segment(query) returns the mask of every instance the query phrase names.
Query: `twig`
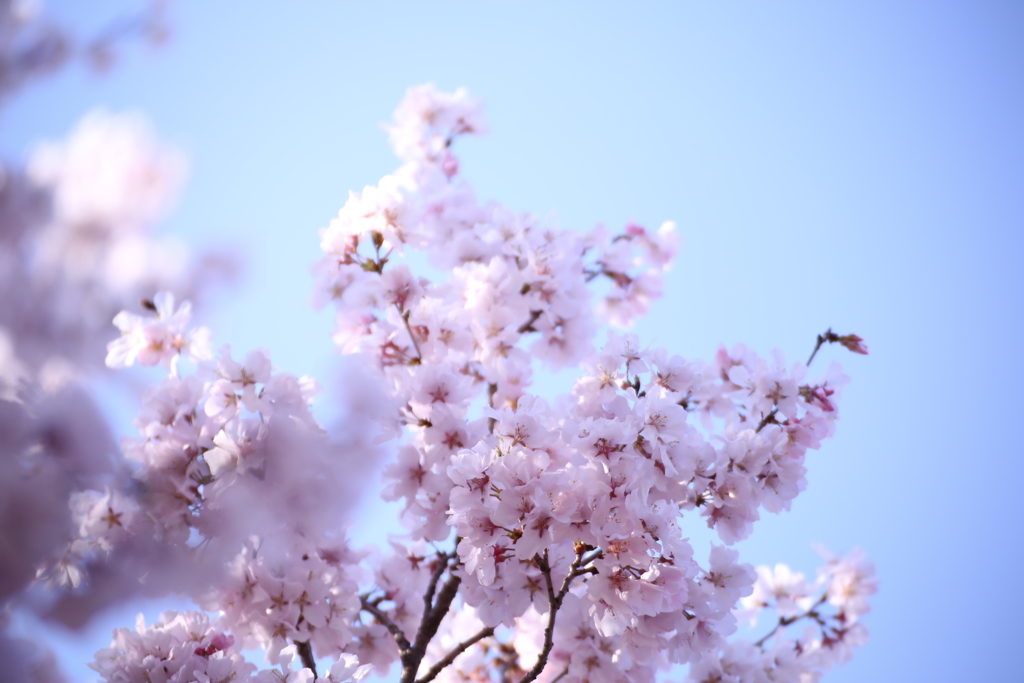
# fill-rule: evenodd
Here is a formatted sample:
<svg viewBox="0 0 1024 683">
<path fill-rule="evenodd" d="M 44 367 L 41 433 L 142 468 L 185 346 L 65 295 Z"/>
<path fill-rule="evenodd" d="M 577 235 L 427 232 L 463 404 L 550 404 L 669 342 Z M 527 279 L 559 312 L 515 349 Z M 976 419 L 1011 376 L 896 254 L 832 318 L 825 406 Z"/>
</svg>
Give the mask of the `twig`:
<svg viewBox="0 0 1024 683">
<path fill-rule="evenodd" d="M 808 366 L 809 366 L 822 346 L 827 340 L 827 336 L 832 334 L 830 327 L 826 332 L 826 333 L 817 335 L 816 344 L 806 364 Z"/>
<path fill-rule="evenodd" d="M 417 632 L 415 643 L 406 651 L 402 653 L 401 658 L 403 669 L 401 683 L 415 683 L 415 677 L 426 651 L 427 645 L 437 632 L 444 617 L 447 613 L 458 592 L 458 588 L 461 580 L 457 575 L 451 574 L 437 595 L 433 608 L 425 612 Z"/>
<path fill-rule="evenodd" d="M 543 312 L 540 310 L 532 310 L 528 321 L 524 322 L 517 330 L 517 334 L 524 334 L 528 332 L 534 332 L 538 331 L 532 326 L 541 316 Z"/>
<path fill-rule="evenodd" d="M 437 556 L 439 562 L 432 575 L 423 597 L 424 601 L 424 615 L 428 614 L 433 606 L 433 600 L 436 590 L 437 585 L 440 579 L 448 565 L 448 560 L 452 558 L 448 553 L 438 552 Z"/>
<path fill-rule="evenodd" d="M 537 679 L 544 669 L 553 646 L 553 637 L 556 615 L 574 579 L 588 570 L 580 570 L 584 563 L 584 547 L 579 547 L 576 552 L 576 556 L 571 565 L 569 571 L 564 578 L 557 594 L 554 591 L 547 551 L 545 550 L 544 556 L 535 555 L 534 560 L 544 577 L 549 603 L 548 621 L 544 634 L 544 645 L 536 663 L 519 683 L 529 683 Z M 596 554 L 592 554 L 588 562 L 596 559 L 600 551 Z"/>
<path fill-rule="evenodd" d="M 583 556 L 577 566 L 577 576 L 588 571 L 587 569 L 578 569 L 581 567 L 585 567 L 595 560 L 603 556 L 603 551 L 599 549 L 595 549 L 589 556 Z"/>
<path fill-rule="evenodd" d="M 772 630 L 753 644 L 760 649 L 767 640 L 771 638 L 781 627 L 787 626 L 801 619 L 810 617 L 822 625 L 821 619 L 815 610 L 827 600 L 827 593 L 822 595 L 820 599 L 804 613 L 799 615 L 788 617 L 780 617 L 778 622 Z"/>
<path fill-rule="evenodd" d="M 816 345 L 806 365 L 809 366 L 815 357 L 818 351 L 824 343 L 839 343 L 852 352 L 864 355 L 868 355 L 868 349 L 863 343 L 863 339 L 855 334 L 839 335 L 835 333 L 829 327 L 826 332 L 817 336 Z"/>
<path fill-rule="evenodd" d="M 777 424 L 775 417 L 778 411 L 778 407 L 774 407 L 760 422 L 756 428 L 755 433 L 759 433 L 767 424 Z"/>
<path fill-rule="evenodd" d="M 424 595 L 424 612 L 415 639 L 415 643 L 411 643 L 399 627 L 375 603 L 370 601 L 367 595 L 360 596 L 362 609 L 375 617 L 392 635 L 398 647 L 402 663 L 402 683 L 414 683 L 416 673 L 425 654 L 427 645 L 436 633 L 458 591 L 460 580 L 457 576 L 451 575 L 438 594 L 437 586 L 455 553 L 438 552 L 439 562 L 432 575 Z"/>
<path fill-rule="evenodd" d="M 374 604 L 369 601 L 365 595 L 360 597 L 361 608 L 369 613 L 376 618 L 378 622 L 387 628 L 394 638 L 398 646 L 401 654 L 407 651 L 412 647 L 402 631 L 387 615 Z"/>
<path fill-rule="evenodd" d="M 409 362 L 411 363 L 409 364 L 418 365 L 422 363 L 422 354 L 415 335 L 409 323 L 410 311 L 405 311 L 403 312 L 401 307 L 395 304 L 399 311 L 404 324 L 408 332 L 410 338 L 416 351 L 416 358 Z"/>
<path fill-rule="evenodd" d="M 458 645 L 426 672 L 416 683 L 428 683 L 434 679 L 442 670 L 453 662 L 460 655 L 473 645 L 483 639 L 494 634 L 494 627 L 488 627 L 483 629 Z"/>
</svg>

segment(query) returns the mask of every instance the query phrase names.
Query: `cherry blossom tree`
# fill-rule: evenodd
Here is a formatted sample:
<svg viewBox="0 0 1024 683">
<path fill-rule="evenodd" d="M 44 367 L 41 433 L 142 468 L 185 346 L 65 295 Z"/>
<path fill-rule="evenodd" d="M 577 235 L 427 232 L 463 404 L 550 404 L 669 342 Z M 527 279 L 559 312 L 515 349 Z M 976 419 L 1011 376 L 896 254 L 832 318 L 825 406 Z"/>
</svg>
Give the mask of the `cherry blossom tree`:
<svg viewBox="0 0 1024 683">
<path fill-rule="evenodd" d="M 109 345 L 108 365 L 165 364 L 170 374 L 144 401 L 137 438 L 124 444 L 137 494 L 114 490 L 80 492 L 73 499 L 82 557 L 61 558 L 67 568 L 91 561 L 124 567 L 159 553 L 172 568 L 193 567 L 185 581 L 173 571 L 163 579 L 209 613 L 165 614 L 159 624 L 120 631 L 92 665 L 109 681 L 159 674 L 173 680 L 342 681 L 399 668 L 402 681 L 644 681 L 675 663 L 689 663 L 688 680 L 814 680 L 867 639 L 861 618 L 876 587 L 873 568 L 859 553 L 827 558 L 814 583 L 783 566 L 755 571 L 729 546 L 750 534 L 761 511 L 784 511 L 805 485 L 805 456 L 834 432 L 838 398 L 846 379 L 835 362 L 816 376 L 807 368 L 823 344 L 835 343 L 866 354 L 861 338 L 826 331 L 807 363 L 787 364 L 780 352 L 766 360 L 740 345 L 703 364 L 645 346 L 634 336 L 616 331 L 646 312 L 676 251 L 675 226 L 626 226 L 620 233 L 563 231 L 494 203 L 481 203 L 461 176 L 455 141 L 484 130 L 480 105 L 463 91 L 442 94 L 429 85 L 410 89 L 388 131 L 402 165 L 376 185 L 354 194 L 322 233 L 315 299 L 336 309 L 335 345 L 372 367 L 377 397 L 353 396 L 349 424 L 331 435 L 316 423 L 309 410 L 316 383 L 275 370 L 263 351 L 236 357 L 227 346 L 209 360 L 206 333 L 167 294 L 145 304 L 151 312 L 118 314 L 121 337 Z M 385 461 L 385 499 L 400 501 L 406 534 L 377 549 L 353 548 L 346 538 L 345 491 L 350 464 L 369 459 Z M 568 393 L 548 402 L 530 391 L 534 370 L 578 366 L 580 375 Z M 768 608 L 775 620 L 757 642 L 732 638 L 739 617 L 753 618 Z M 722 542 L 701 558 L 685 533 L 692 523 L 710 527 Z M 258 671 L 238 655 L 244 648 L 260 648 L 273 668 Z M 436 279 L 414 272 L 408 254 L 425 253 Z M 160 552 L 138 544 L 158 537 Z"/>
<path fill-rule="evenodd" d="M 113 315 L 106 366 L 162 365 L 167 376 L 143 396 L 132 436 L 116 451 L 81 394 L 46 392 L 36 362 L 19 376 L 5 374 L 0 433 L 11 477 L 5 478 L 4 527 L 21 526 L 5 545 L 1 601 L 34 604 L 46 617 L 77 625 L 124 593 L 188 595 L 197 609 L 117 631 L 91 665 L 105 681 L 341 682 L 397 671 L 403 683 L 438 681 L 647 681 L 681 663 L 690 681 L 810 681 L 849 656 L 868 637 L 861 619 L 876 588 L 873 566 L 859 553 L 829 555 L 813 581 L 785 566 L 754 569 L 730 546 L 751 534 L 761 513 L 786 511 L 806 484 L 805 455 L 834 433 L 841 391 L 847 380 L 837 363 L 809 369 L 825 344 L 867 353 L 859 336 L 825 331 L 807 362 L 787 363 L 779 351 L 765 359 L 740 344 L 703 363 L 648 346 L 626 331 L 659 294 L 677 248 L 675 225 L 572 232 L 477 197 L 461 173 L 457 141 L 485 130 L 481 105 L 464 91 L 444 93 L 429 85 L 410 88 L 388 129 L 400 168 L 350 198 L 321 234 L 313 301 L 335 311 L 334 345 L 365 369 L 344 398 L 345 420 L 327 430 L 312 415 L 317 382 L 275 368 L 266 351 L 235 352 L 193 321 L 187 288 L 132 281 L 132 287 L 152 287 L 139 304 Z M 146 223 L 163 199 L 119 204 L 126 180 L 119 176 L 109 194 L 82 186 L 72 143 L 41 156 L 32 182 L 47 189 L 47 215 L 60 224 L 64 210 L 105 226 Z M 405 533 L 373 548 L 354 547 L 347 535 L 366 462 L 384 463 L 384 499 L 399 502 Z M 578 376 L 562 395 L 545 398 L 532 390 L 534 373 L 575 367 Z M 735 637 L 739 619 L 754 620 L 767 609 L 773 615 L 756 642 Z M 695 524 L 709 528 L 721 543 L 698 549 L 688 538 Z M 66 258 L 73 241 L 61 236 L 52 259 Z M 24 266 L 26 279 L 46 270 L 42 259 Z M 262 669 L 242 654 L 255 649 L 263 652 Z M 28 485 L 49 491 L 44 498 L 25 495 Z M 4 322 L 16 340 L 20 323 Z"/>
</svg>

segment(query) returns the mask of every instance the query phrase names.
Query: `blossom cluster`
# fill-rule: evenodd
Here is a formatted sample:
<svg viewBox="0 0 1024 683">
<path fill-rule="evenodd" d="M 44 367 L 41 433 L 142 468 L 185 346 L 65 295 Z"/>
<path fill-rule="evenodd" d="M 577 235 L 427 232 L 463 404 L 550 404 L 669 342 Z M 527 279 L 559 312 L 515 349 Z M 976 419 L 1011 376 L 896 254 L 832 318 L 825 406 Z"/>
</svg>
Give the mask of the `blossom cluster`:
<svg viewBox="0 0 1024 683">
<path fill-rule="evenodd" d="M 338 683 L 359 667 L 356 659 L 343 649 L 353 643 L 360 604 L 357 594 L 362 554 L 351 549 L 337 521 L 345 516 L 351 497 L 344 496 L 353 467 L 351 457 L 373 455 L 374 447 L 365 434 L 355 433 L 344 441 L 332 440 L 311 416 L 310 401 L 319 388 L 313 380 L 275 371 L 266 352 L 256 350 L 237 361 L 226 346 L 212 359 L 203 345 L 210 335 L 204 328 L 191 328 L 189 306 L 175 307 L 172 296 L 160 293 L 148 312 L 116 316 L 123 335 L 111 343 L 107 361 L 112 368 L 137 363 L 166 365 L 170 374 L 145 396 L 136 424 L 140 436 L 125 440 L 122 450 L 130 466 L 131 485 L 117 490 L 81 490 L 71 497 L 73 527 L 77 533 L 49 573 L 73 586 L 89 579 L 90 568 L 115 566 L 122 593 L 132 572 L 145 573 L 145 592 L 178 591 L 219 617 L 216 626 L 245 648 L 262 648 L 280 671 L 256 675 L 259 681 L 307 680 L 287 668 L 294 657 L 337 657 L 328 679 Z M 95 667 L 110 681 L 138 679 L 133 667 L 153 654 L 137 643 L 157 637 L 140 627 L 141 636 L 116 633 L 114 651 L 99 652 Z M 234 667 L 218 658 L 215 671 L 207 671 L 210 681 L 245 679 L 249 664 Z M 210 645 L 194 638 L 182 646 L 185 659 L 194 660 L 191 650 L 208 652 Z M 201 676 L 190 668 L 182 681 Z M 112 581 L 101 572 L 98 584 Z"/>
<path fill-rule="evenodd" d="M 93 665 L 108 680 L 344 681 L 400 667 L 402 681 L 650 681 L 673 665 L 686 664 L 690 681 L 809 681 L 845 658 L 867 637 L 860 619 L 876 586 L 872 567 L 858 554 L 828 561 L 816 587 L 787 569 L 753 569 L 732 545 L 750 535 L 761 514 L 786 511 L 806 485 L 806 455 L 834 433 L 845 375 L 835 362 L 817 373 L 775 351 L 766 359 L 740 344 L 703 363 L 646 345 L 623 329 L 650 310 L 679 244 L 673 223 L 574 232 L 477 197 L 462 175 L 455 143 L 485 129 L 480 103 L 463 91 L 443 93 L 428 85 L 410 89 L 387 130 L 402 166 L 349 199 L 321 234 L 313 301 L 335 306 L 335 345 L 366 368 L 368 381 L 350 391 L 343 423 L 328 431 L 313 418 L 314 381 L 278 371 L 263 350 L 236 357 L 226 345 L 214 355 L 209 331 L 191 324 L 191 306 L 164 292 L 113 318 L 121 335 L 108 345 L 108 366 L 163 365 L 168 376 L 144 396 L 135 437 L 123 442 L 124 461 L 100 486 L 84 480 L 64 484 L 70 510 L 65 551 L 36 559 L 43 575 L 99 593 L 115 584 L 149 594 L 175 590 L 209 613 L 167 614 L 154 626 L 119 631 Z M 384 499 L 399 502 L 405 532 L 381 548 L 354 548 L 345 536 L 355 492 L 374 463 L 383 463 Z M 569 390 L 547 401 L 534 386 L 535 374 L 568 367 L 579 370 Z M 779 623 L 757 643 L 735 638 L 739 620 L 773 608 Z M 272 668 L 259 672 L 237 654 L 241 648 L 260 648 Z M 836 343 L 864 354 L 863 339 L 826 332 L 817 344 Z M 705 549 L 690 541 L 695 524 L 709 529 L 717 541 Z M 82 597 L 71 595 L 57 607 L 73 611 Z"/>
<path fill-rule="evenodd" d="M 112 315 L 161 289 L 193 297 L 202 285 L 230 272 L 229 261 L 211 252 L 196 259 L 174 239 L 153 237 L 153 229 L 170 209 L 185 175 L 182 154 L 158 142 L 146 123 L 137 116 L 95 112 L 85 117 L 65 142 L 50 142 L 36 148 L 24 170 L 7 169 L 5 181 L 0 187 L 0 216 L 5 226 L 0 267 L 0 288 L 9 293 L 0 307 L 0 345 L 9 349 L 0 359 L 0 381 L 8 385 L 40 378 L 48 385 L 93 372 L 109 335 L 107 323 Z"/>
<path fill-rule="evenodd" d="M 813 583 L 806 581 L 804 575 L 782 564 L 758 567 L 753 593 L 741 599 L 736 615 L 741 618 L 749 617 L 751 625 L 757 624 L 759 613 L 766 609 L 774 610 L 777 620 L 776 626 L 757 642 L 736 639 L 716 658 L 707 658 L 691 669 L 688 680 L 693 683 L 705 681 L 729 681 L 756 683 L 781 680 L 814 681 L 835 665 L 848 661 L 856 648 L 867 642 L 867 632 L 860 619 L 869 609 L 867 598 L 878 590 L 873 565 L 864 558 L 859 549 L 844 557 L 835 557 L 824 551 L 827 561 L 819 570 L 819 580 Z M 800 632 L 798 637 L 784 637 L 795 631 Z"/>
<path fill-rule="evenodd" d="M 368 671 L 367 667 L 360 667 L 352 655 L 343 655 L 324 677 L 315 677 L 309 669 L 294 674 L 272 669 L 259 671 L 242 657 L 233 637 L 210 625 L 208 616 L 201 612 L 164 612 L 157 623 L 147 627 L 140 614 L 135 632 L 123 628 L 115 630 L 111 647 L 98 651 L 92 668 L 111 683 L 127 683 L 141 680 L 158 683 L 354 683 L 364 678 Z"/>
<path fill-rule="evenodd" d="M 210 627 L 207 615 L 195 612 L 180 614 L 166 611 L 157 623 L 147 628 L 141 614 L 135 632 L 122 628 L 115 631 L 111 647 L 97 651 L 93 668 L 109 681 L 131 681 L 146 680 L 155 682 L 182 683 L 197 681 L 204 683 L 223 683 L 233 680 L 247 680 L 256 667 L 247 663 L 235 649 L 233 638 Z"/>
<path fill-rule="evenodd" d="M 0 485 L 0 521 L 5 533 L 0 549 L 0 656 L 9 675 L 22 680 L 56 675 L 43 647 L 9 635 L 6 614 L 17 609 L 73 627 L 82 624 L 91 614 L 121 599 L 116 588 L 128 577 L 133 583 L 162 552 L 154 542 L 143 548 L 121 524 L 139 507 L 126 464 L 109 432 L 108 421 L 84 383 L 103 372 L 103 350 L 110 338 L 109 321 L 117 312 L 163 289 L 196 299 L 206 285 L 231 271 L 231 261 L 214 253 L 193 255 L 177 240 L 156 237 L 155 230 L 172 207 L 185 175 L 184 155 L 158 140 L 142 116 L 96 112 L 86 115 L 64 140 L 46 142 L 25 150 L 25 161 L 0 160 L 0 432 L 0 464 L 5 472 Z M 41 10 L 42 2 L 0 1 L 0 106 L 7 105 L 22 89 L 78 61 L 106 69 L 122 43 L 137 36 L 156 43 L 164 33 L 163 0 L 149 0 L 91 37 L 80 37 Z M 33 581 L 52 581 L 72 589 L 52 601 L 31 599 Z M 116 548 L 119 563 L 102 560 Z M 115 390 L 136 394 L 127 381 Z M 155 352 L 142 350 L 143 363 Z"/>
</svg>

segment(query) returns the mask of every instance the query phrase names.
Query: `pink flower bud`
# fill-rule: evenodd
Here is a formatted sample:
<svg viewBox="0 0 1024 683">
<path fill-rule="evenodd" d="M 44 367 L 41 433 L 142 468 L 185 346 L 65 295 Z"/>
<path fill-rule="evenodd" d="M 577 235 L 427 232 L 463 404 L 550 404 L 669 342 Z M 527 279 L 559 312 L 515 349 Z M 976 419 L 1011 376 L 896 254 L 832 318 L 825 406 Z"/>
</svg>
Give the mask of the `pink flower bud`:
<svg viewBox="0 0 1024 683">
<path fill-rule="evenodd" d="M 646 232 L 643 227 L 633 223 L 630 223 L 626 226 L 625 231 L 626 235 L 633 237 L 641 237 L 645 236 Z"/>
<path fill-rule="evenodd" d="M 446 150 L 442 165 L 442 169 L 448 179 L 457 174 L 459 166 L 458 161 L 450 152 Z"/>
<path fill-rule="evenodd" d="M 863 339 L 857 335 L 853 334 L 843 336 L 839 337 L 839 340 L 842 345 L 851 351 L 855 353 L 866 355 L 868 354 L 867 346 L 863 343 Z"/>
</svg>

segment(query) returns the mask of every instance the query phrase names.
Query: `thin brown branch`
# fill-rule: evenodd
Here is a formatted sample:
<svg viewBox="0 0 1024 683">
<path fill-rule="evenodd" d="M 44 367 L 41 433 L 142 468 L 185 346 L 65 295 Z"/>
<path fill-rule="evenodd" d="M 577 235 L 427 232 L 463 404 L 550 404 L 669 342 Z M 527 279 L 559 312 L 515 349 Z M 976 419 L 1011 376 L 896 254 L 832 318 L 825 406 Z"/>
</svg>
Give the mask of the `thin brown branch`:
<svg viewBox="0 0 1024 683">
<path fill-rule="evenodd" d="M 447 553 L 437 552 L 438 564 L 433 573 L 423 597 L 424 601 L 424 615 L 429 613 L 433 606 L 433 600 L 438 582 L 448 566 L 448 562 L 452 556 Z"/>
<path fill-rule="evenodd" d="M 553 648 L 553 639 L 556 616 L 573 581 L 578 576 L 588 571 L 580 569 L 584 562 L 584 548 L 580 545 L 576 551 L 576 555 L 556 595 L 551 576 L 551 570 L 546 550 L 543 556 L 534 555 L 534 561 L 540 570 L 544 578 L 549 601 L 548 621 L 545 628 L 543 648 L 535 664 L 519 683 L 530 683 L 538 678 L 547 664 L 550 653 Z M 598 557 L 598 552 L 590 556 L 589 562 Z"/>
<path fill-rule="evenodd" d="M 409 323 L 410 311 L 403 311 L 401 307 L 396 304 L 395 305 L 399 312 L 416 352 L 416 358 L 411 360 L 409 364 L 418 365 L 422 363 L 422 354 L 415 335 Z"/>
<path fill-rule="evenodd" d="M 534 332 L 538 331 L 532 325 L 539 319 L 543 312 L 540 310 L 532 310 L 530 313 L 530 318 L 517 329 L 517 334 L 524 334 L 530 332 Z"/>
<path fill-rule="evenodd" d="M 401 655 L 402 671 L 401 683 L 414 683 L 416 675 L 430 641 L 436 634 L 442 622 L 457 594 L 461 580 L 456 574 L 450 574 L 449 578 L 437 594 L 433 607 L 424 613 L 413 646 Z"/>
<path fill-rule="evenodd" d="M 375 604 L 369 601 L 366 595 L 360 596 L 361 608 L 376 618 L 379 623 L 387 628 L 395 640 L 401 653 L 408 651 L 411 646 L 408 640 L 400 628 Z"/>
<path fill-rule="evenodd" d="M 808 366 L 809 366 L 822 346 L 826 341 L 826 335 L 831 334 L 831 329 L 828 329 L 825 334 L 821 334 L 817 335 L 816 344 L 806 364 Z"/>
<path fill-rule="evenodd" d="M 434 679 L 444 668 L 453 663 L 455 659 L 473 645 L 483 639 L 494 634 L 494 627 L 487 627 L 456 646 L 443 658 L 436 663 L 421 678 L 417 679 L 416 683 L 428 683 Z"/>
<path fill-rule="evenodd" d="M 774 407 L 759 423 L 755 431 L 758 434 L 766 425 L 771 424 L 777 424 L 775 417 L 778 411 L 778 407 Z"/>
<path fill-rule="evenodd" d="M 827 600 L 827 594 L 823 594 L 820 599 L 803 614 L 787 617 L 780 617 L 778 622 L 772 630 L 753 644 L 757 647 L 762 648 L 765 642 L 775 635 L 779 628 L 787 626 L 804 618 L 810 618 L 824 626 L 816 610 Z"/>
<path fill-rule="evenodd" d="M 590 569 L 585 568 L 595 560 L 601 558 L 604 552 L 600 549 L 596 549 L 591 554 L 586 556 L 580 555 L 580 559 L 578 563 L 572 563 L 575 567 L 575 575 L 577 576 L 586 573 L 592 573 Z"/>
<path fill-rule="evenodd" d="M 553 645 L 553 635 L 556 615 L 560 602 L 555 594 L 550 569 L 545 552 L 545 557 L 535 556 L 535 562 L 540 569 L 544 578 L 549 602 L 548 621 L 544 633 L 544 645 L 536 663 L 519 683 L 529 683 L 535 680 L 542 672 L 546 665 Z"/>
</svg>

